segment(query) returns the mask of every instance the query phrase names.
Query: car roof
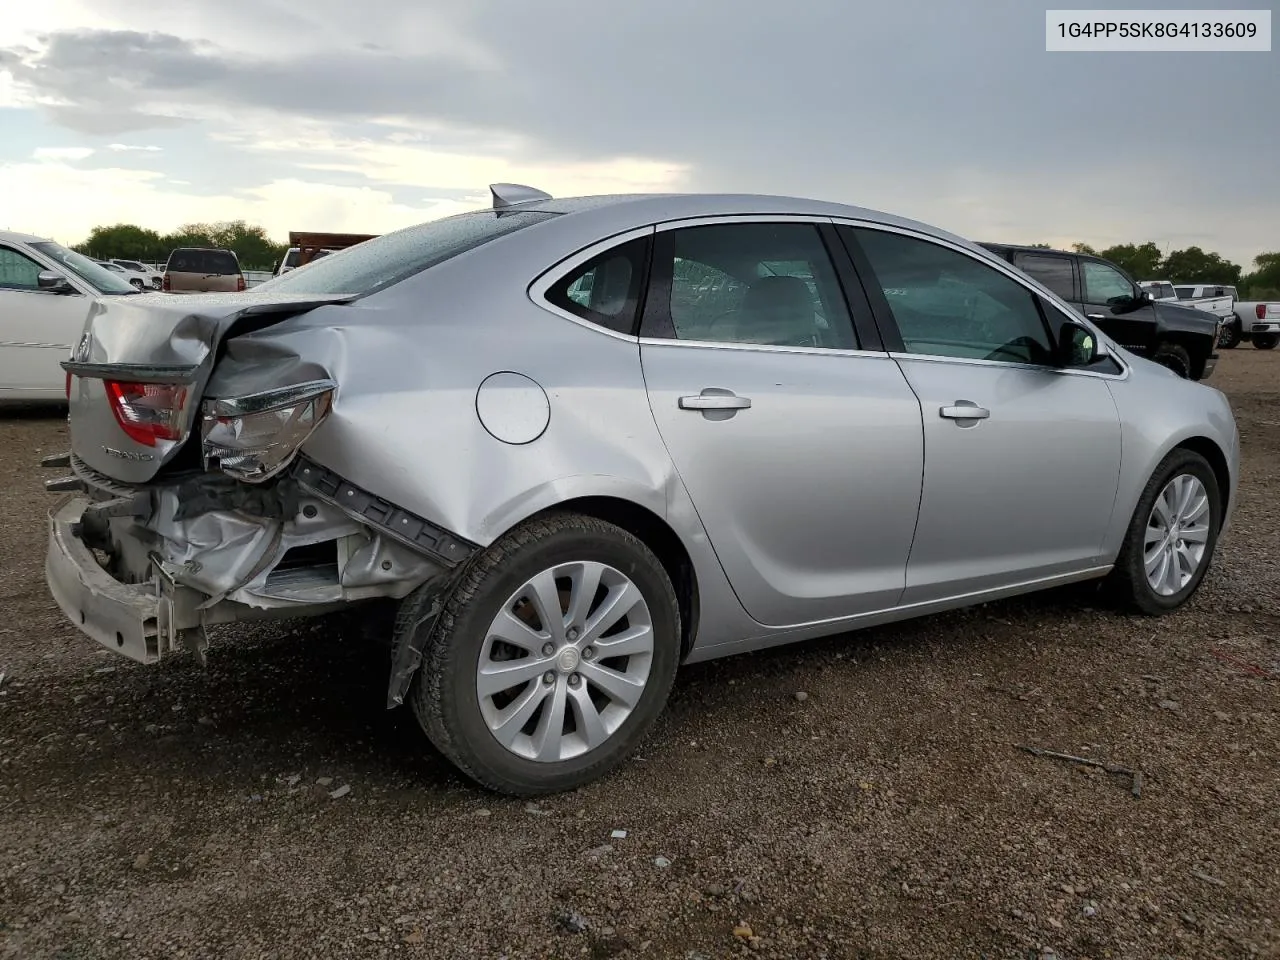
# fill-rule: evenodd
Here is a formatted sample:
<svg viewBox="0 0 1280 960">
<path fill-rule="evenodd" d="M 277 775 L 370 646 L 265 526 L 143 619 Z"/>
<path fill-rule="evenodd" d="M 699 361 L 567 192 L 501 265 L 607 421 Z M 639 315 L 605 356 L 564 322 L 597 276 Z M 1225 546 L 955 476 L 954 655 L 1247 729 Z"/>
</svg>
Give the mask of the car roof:
<svg viewBox="0 0 1280 960">
<path fill-rule="evenodd" d="M 1023 244 L 997 242 L 977 241 L 978 245 L 990 250 L 1009 251 L 1081 257 L 1100 259 L 1092 254 Z"/>
<path fill-rule="evenodd" d="M 970 245 L 972 241 L 931 225 L 868 208 L 840 203 L 780 195 L 716 193 L 649 193 L 645 194 L 618 194 L 533 200 L 515 204 L 505 209 L 564 214 L 623 230 L 656 222 L 699 217 L 789 215 L 849 218 L 906 228 L 939 238 Z"/>
<path fill-rule="evenodd" d="M 5 241 L 23 243 L 48 241 L 49 238 L 12 231 L 0 231 L 0 241 Z"/>
</svg>

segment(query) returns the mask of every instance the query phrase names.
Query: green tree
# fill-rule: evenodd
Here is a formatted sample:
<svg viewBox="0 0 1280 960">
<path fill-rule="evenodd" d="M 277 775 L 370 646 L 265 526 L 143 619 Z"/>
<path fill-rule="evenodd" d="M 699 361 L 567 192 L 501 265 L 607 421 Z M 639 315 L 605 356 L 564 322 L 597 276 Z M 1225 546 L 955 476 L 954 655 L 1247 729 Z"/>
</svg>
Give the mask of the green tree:
<svg viewBox="0 0 1280 960">
<path fill-rule="evenodd" d="M 1096 250 L 1086 243 L 1080 242 L 1076 242 L 1071 245 L 1071 249 L 1078 253 L 1090 255 L 1098 255 Z"/>
<path fill-rule="evenodd" d="M 120 224 L 94 227 L 88 239 L 74 247 L 77 251 L 99 259 L 121 258 L 164 263 L 172 250 L 178 247 L 208 247 L 234 250 L 244 269 L 272 269 L 286 251 L 287 244 L 273 242 L 262 227 L 239 220 L 208 223 L 188 223 L 165 235 L 131 224 Z"/>
<path fill-rule="evenodd" d="M 1159 247 L 1153 242 L 1148 241 L 1140 245 L 1130 243 L 1114 245 L 1101 251 L 1099 256 L 1114 263 L 1139 281 L 1158 279 L 1162 265 L 1162 254 Z"/>
<path fill-rule="evenodd" d="M 1260 253 L 1253 261 L 1256 269 L 1242 278 L 1239 285 L 1242 299 L 1263 300 L 1280 300 L 1280 252 Z"/>
<path fill-rule="evenodd" d="M 1195 283 L 1236 284 L 1241 280 L 1242 269 L 1239 265 L 1231 263 L 1215 253 L 1207 253 L 1196 245 L 1188 248 L 1171 252 L 1165 260 L 1164 269 L 1167 278 L 1176 283 Z"/>
<path fill-rule="evenodd" d="M 120 224 L 94 227 L 88 239 L 74 248 L 79 252 L 99 259 L 119 258 L 137 260 L 156 260 L 168 254 L 162 252 L 161 239 L 156 231 L 143 228 L 133 224 Z"/>
</svg>

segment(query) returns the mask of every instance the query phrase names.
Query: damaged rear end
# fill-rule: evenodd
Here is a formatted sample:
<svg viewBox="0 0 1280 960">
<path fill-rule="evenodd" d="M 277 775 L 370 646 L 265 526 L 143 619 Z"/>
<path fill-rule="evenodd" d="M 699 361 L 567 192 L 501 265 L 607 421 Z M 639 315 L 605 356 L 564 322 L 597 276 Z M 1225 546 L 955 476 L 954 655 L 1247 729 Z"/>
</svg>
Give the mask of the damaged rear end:
<svg viewBox="0 0 1280 960">
<path fill-rule="evenodd" d="M 207 626 L 260 617 L 319 615 L 368 600 L 402 598 L 432 578 L 443 578 L 473 551 L 473 546 L 396 507 L 301 454 L 306 440 L 323 427 L 341 389 L 328 370 L 293 354 L 228 351 L 235 338 L 316 310 L 341 312 L 348 297 L 236 296 L 145 298 L 111 305 L 92 319 L 66 368 L 69 377 L 71 452 L 45 460 L 45 466 L 66 468 L 66 475 L 45 486 L 72 494 L 50 512 L 46 574 L 51 593 L 64 613 L 95 641 L 136 661 L 152 664 L 181 645 L 204 655 Z"/>
</svg>

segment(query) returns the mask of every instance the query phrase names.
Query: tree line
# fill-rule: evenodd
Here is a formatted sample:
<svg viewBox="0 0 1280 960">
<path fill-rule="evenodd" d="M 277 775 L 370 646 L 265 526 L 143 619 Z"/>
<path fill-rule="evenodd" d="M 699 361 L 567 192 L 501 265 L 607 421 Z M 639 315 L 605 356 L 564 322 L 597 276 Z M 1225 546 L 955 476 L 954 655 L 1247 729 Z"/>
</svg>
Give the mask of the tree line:
<svg viewBox="0 0 1280 960">
<path fill-rule="evenodd" d="M 1177 284 L 1198 283 L 1235 286 L 1240 299 L 1280 299 L 1280 252 L 1261 253 L 1253 261 L 1254 270 L 1246 273 L 1242 267 L 1225 259 L 1215 252 L 1206 252 L 1196 245 L 1164 255 L 1156 243 L 1150 241 L 1140 244 L 1125 243 L 1098 250 L 1085 243 L 1074 243 L 1071 248 L 1077 252 L 1097 256 L 1116 264 L 1138 281 L 1167 280 Z M 1048 249 L 1048 244 L 1038 243 L 1031 246 Z"/>
<path fill-rule="evenodd" d="M 263 227 L 251 225 L 242 220 L 207 223 L 189 223 L 170 233 L 164 234 L 132 224 L 118 224 L 94 227 L 87 240 L 72 247 L 77 252 L 100 260 L 125 259 L 163 264 L 176 247 L 194 247 L 228 249 L 235 252 L 243 269 L 271 271 L 288 250 L 288 244 L 272 242 Z"/>
</svg>

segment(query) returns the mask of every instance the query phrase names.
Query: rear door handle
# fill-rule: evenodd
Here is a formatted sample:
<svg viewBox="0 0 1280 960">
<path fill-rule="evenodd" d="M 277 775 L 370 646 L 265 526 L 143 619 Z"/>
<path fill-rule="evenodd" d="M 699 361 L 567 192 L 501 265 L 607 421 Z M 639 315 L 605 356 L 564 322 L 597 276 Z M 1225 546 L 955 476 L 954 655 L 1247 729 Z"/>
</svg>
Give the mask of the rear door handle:
<svg viewBox="0 0 1280 960">
<path fill-rule="evenodd" d="M 734 410 L 751 408 L 752 403 L 751 399 L 730 394 L 703 394 L 680 397 L 678 402 L 681 409 L 698 410 Z"/>
<path fill-rule="evenodd" d="M 941 407 L 939 412 L 941 417 L 949 419 L 962 420 L 975 420 L 989 418 L 990 414 L 989 410 L 969 401 L 957 401 L 955 405 Z"/>
</svg>

